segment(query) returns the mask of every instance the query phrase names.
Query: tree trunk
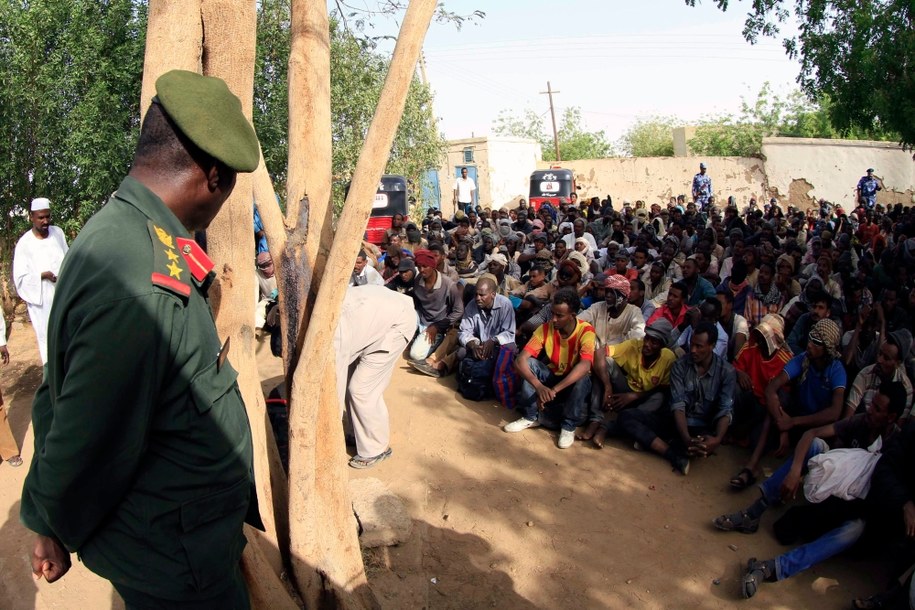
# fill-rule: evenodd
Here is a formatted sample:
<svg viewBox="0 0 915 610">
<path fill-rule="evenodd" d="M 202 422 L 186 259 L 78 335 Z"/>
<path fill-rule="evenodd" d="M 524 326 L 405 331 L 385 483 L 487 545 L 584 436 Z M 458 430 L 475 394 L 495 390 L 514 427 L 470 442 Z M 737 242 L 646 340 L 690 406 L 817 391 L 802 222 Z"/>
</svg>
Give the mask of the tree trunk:
<svg viewBox="0 0 915 610">
<path fill-rule="evenodd" d="M 284 487 L 271 484 L 282 471 L 268 419 L 254 351 L 254 310 L 257 291 L 254 271 L 253 200 L 253 181 L 250 174 L 239 174 L 233 192 L 207 231 L 209 255 L 216 263 L 217 278 L 210 290 L 219 335 L 230 340 L 230 360 L 239 373 L 238 384 L 247 409 L 253 439 L 255 476 L 258 483 L 258 501 L 266 532 L 258 536 L 265 557 L 277 576 L 282 572 L 280 541 L 285 539 L 285 519 L 278 525 L 275 513 L 283 514 L 287 501 Z M 227 0 L 203 0 L 201 4 L 204 42 L 202 67 L 205 75 L 221 77 L 241 101 L 244 114 L 250 119 L 252 114 L 256 32 L 256 14 L 254 4 Z M 282 508 L 276 512 L 275 504 Z"/>
<path fill-rule="evenodd" d="M 195 72 L 201 72 L 201 64 L 203 33 L 203 26 L 201 12 L 201 0 L 149 0 L 144 63 L 140 105 L 141 119 L 143 118 L 155 93 L 155 81 L 162 74 L 173 69 L 183 69 Z"/>
<path fill-rule="evenodd" d="M 295 603 L 278 578 L 282 548 L 288 547 L 295 585 L 308 607 L 377 608 L 378 603 L 367 584 L 348 490 L 342 433 L 330 348 L 346 286 L 370 211 L 372 196 L 386 164 L 423 39 L 436 5 L 436 0 L 413 0 L 409 6 L 376 113 L 358 164 L 336 238 L 332 235 L 329 80 L 329 31 L 326 7 L 320 0 L 294 3 L 293 46 L 290 61 L 290 99 L 304 102 L 305 109 L 290 101 L 290 185 L 286 219 L 282 219 L 268 173 L 262 165 L 253 176 L 240 174 L 234 192 L 208 230 L 210 255 L 216 263 L 217 282 L 211 291 L 219 334 L 231 339 L 230 359 L 239 373 L 239 384 L 251 423 L 260 509 L 268 530 L 266 537 L 246 528 L 250 544 L 242 561 L 255 607 L 290 609 Z M 241 100 L 245 113 L 251 117 L 256 16 L 255 4 L 224 0 L 150 0 L 143 92 L 143 111 L 154 93 L 155 78 L 169 69 L 182 68 L 222 77 Z M 256 195 L 277 269 L 280 304 L 286 315 L 285 342 L 289 347 L 284 353 L 290 397 L 290 494 L 288 498 L 256 371 L 253 330 L 255 286 L 253 260 L 254 250 L 251 202 Z M 293 526 L 287 531 L 283 506 Z M 309 211 L 309 195 L 315 205 Z"/>
<path fill-rule="evenodd" d="M 344 445 L 330 349 L 348 280 L 370 212 L 374 193 L 387 162 L 425 34 L 436 6 L 436 0 L 413 0 L 408 7 L 377 109 L 358 163 L 325 270 L 321 277 L 315 308 L 304 315 L 317 322 L 308 326 L 303 348 L 292 378 L 290 422 L 290 547 L 294 576 L 307 605 L 315 600 L 314 580 L 307 567 L 311 563 L 321 576 L 323 600 L 337 606 L 357 608 L 379 607 L 367 584 L 352 510 L 346 487 L 347 475 L 343 451 Z"/>
</svg>

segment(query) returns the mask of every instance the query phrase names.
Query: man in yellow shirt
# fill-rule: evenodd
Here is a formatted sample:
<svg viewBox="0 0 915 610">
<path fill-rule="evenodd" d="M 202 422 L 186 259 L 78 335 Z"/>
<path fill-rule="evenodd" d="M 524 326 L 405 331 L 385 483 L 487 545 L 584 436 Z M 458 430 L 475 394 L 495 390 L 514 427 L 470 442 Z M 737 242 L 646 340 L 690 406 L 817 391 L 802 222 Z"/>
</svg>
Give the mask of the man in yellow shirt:
<svg viewBox="0 0 915 610">
<path fill-rule="evenodd" d="M 649 412 L 657 411 L 664 403 L 670 380 L 670 372 L 677 356 L 667 347 L 673 326 L 667 319 L 659 318 L 646 328 L 644 338 L 627 340 L 605 348 L 605 357 L 594 358 L 595 377 L 591 401 L 598 401 L 606 414 L 593 433 L 592 443 L 600 449 L 607 435 L 617 431 L 616 413 L 625 409 L 636 408 Z M 588 439 L 588 429 L 582 437 Z"/>
</svg>

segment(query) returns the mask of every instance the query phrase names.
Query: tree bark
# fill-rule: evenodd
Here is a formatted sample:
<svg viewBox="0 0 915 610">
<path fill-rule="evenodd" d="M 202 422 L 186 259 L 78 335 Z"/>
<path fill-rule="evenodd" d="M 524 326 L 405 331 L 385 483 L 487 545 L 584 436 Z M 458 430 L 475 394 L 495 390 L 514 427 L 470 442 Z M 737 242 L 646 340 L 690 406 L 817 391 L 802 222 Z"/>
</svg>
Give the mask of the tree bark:
<svg viewBox="0 0 915 610">
<path fill-rule="evenodd" d="M 143 118 L 155 93 L 155 81 L 162 74 L 173 69 L 183 69 L 195 72 L 201 72 L 203 29 L 200 0 L 149 0 L 145 51 L 140 109 Z"/>
<path fill-rule="evenodd" d="M 330 85 L 330 33 L 326 3 L 320 0 L 293 0 L 291 7 L 291 40 L 289 64 L 289 156 L 287 179 L 287 227 L 296 236 L 289 240 L 279 264 L 290 272 L 286 281 L 291 293 L 299 295 L 293 307 L 283 308 L 284 348 L 283 352 L 289 384 L 304 337 L 302 314 L 313 307 L 317 287 L 313 280 L 321 276 L 333 237 L 331 196 L 332 178 L 332 148 Z"/>
<path fill-rule="evenodd" d="M 290 423 L 290 549 L 294 576 L 306 603 L 322 601 L 341 607 L 363 608 L 379 606 L 367 584 L 352 510 L 346 486 L 347 476 L 343 451 L 344 445 L 330 349 L 348 280 L 371 209 L 373 197 L 387 161 L 425 34 L 436 6 L 436 0 L 413 0 L 408 7 L 375 115 L 359 160 L 324 273 L 319 277 L 320 286 L 314 308 L 304 318 L 321 322 L 308 325 L 300 360 L 292 376 Z M 309 564 L 321 574 L 322 588 L 317 593 Z"/>
<path fill-rule="evenodd" d="M 234 190 L 207 231 L 209 255 L 216 263 L 217 280 L 209 290 L 216 314 L 216 325 L 220 336 L 230 340 L 230 360 L 238 372 L 238 384 L 247 409 L 253 439 L 255 476 L 258 483 L 259 509 L 267 531 L 257 537 L 266 560 L 277 576 L 283 570 L 279 544 L 285 539 L 285 518 L 278 524 L 275 515 L 275 505 L 281 506 L 280 515 L 287 504 L 284 486 L 271 484 L 282 472 L 268 419 L 254 351 L 254 310 L 257 291 L 254 273 L 253 184 L 251 174 L 238 174 Z M 254 3 L 225 0 L 202 0 L 201 7 L 203 22 L 203 74 L 222 78 L 241 101 L 243 111 L 250 121 L 252 115 L 256 32 L 256 15 Z"/>
</svg>

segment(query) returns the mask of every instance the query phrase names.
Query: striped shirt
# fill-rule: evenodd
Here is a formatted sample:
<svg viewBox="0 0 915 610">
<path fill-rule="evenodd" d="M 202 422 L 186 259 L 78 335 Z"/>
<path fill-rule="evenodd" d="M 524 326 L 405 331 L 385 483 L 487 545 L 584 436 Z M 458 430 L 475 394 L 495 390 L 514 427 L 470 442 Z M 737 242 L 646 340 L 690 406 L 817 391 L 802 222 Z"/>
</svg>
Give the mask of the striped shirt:
<svg viewBox="0 0 915 610">
<path fill-rule="evenodd" d="M 547 322 L 536 329 L 524 349 L 533 357 L 538 357 L 542 351 L 546 354 L 548 369 L 557 376 L 567 375 L 575 366 L 581 360 L 593 363 L 596 337 L 593 326 L 589 323 L 576 319 L 576 327 L 568 338 L 563 338 L 558 330 L 553 326 L 552 322 Z"/>
</svg>

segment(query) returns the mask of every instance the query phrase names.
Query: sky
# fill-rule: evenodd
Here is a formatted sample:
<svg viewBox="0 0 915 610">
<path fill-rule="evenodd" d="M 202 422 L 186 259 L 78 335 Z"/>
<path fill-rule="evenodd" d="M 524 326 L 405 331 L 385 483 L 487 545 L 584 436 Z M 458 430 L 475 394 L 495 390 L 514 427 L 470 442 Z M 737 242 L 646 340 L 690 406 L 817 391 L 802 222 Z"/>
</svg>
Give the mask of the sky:
<svg viewBox="0 0 915 610">
<path fill-rule="evenodd" d="M 477 9 L 487 12 L 485 17 L 458 29 L 452 24 L 432 23 L 424 45 L 427 77 L 435 95 L 434 110 L 447 140 L 492 134 L 493 122 L 504 109 L 520 116 L 527 107 L 542 115 L 549 130 L 549 104 L 546 92 L 548 80 L 554 92 L 557 120 L 565 107 L 579 107 L 587 130 L 602 130 L 614 142 L 638 119 L 653 116 L 675 116 L 687 123 L 708 115 L 739 112 L 742 97 L 753 101 L 764 82 L 769 81 L 776 93 L 786 94 L 795 88 L 800 64 L 787 58 L 779 40 L 765 39 L 752 46 L 741 35 L 748 2 L 732 0 L 728 12 L 719 11 L 712 0 L 688 8 L 683 0 L 639 0 L 631 3 L 614 0 L 569 0 L 565 2 L 534 0 L 444 0 L 447 10 L 466 15 Z M 377 33 L 395 33 L 396 23 L 378 21 Z M 349 0 L 356 8 L 376 0 Z"/>
</svg>

